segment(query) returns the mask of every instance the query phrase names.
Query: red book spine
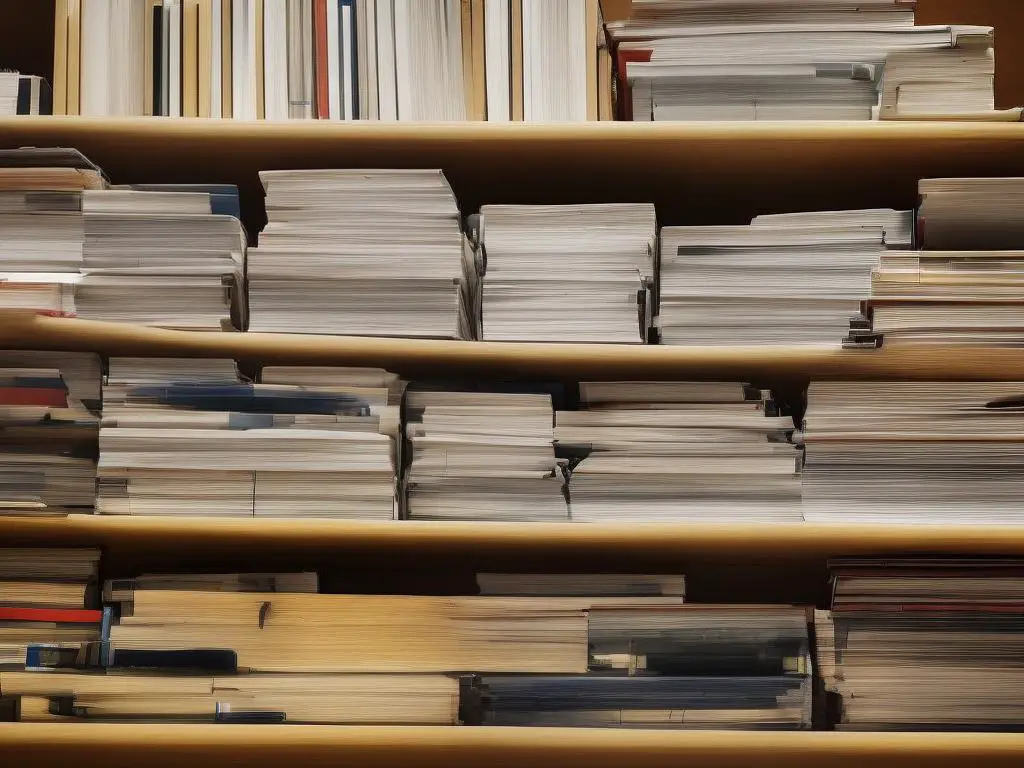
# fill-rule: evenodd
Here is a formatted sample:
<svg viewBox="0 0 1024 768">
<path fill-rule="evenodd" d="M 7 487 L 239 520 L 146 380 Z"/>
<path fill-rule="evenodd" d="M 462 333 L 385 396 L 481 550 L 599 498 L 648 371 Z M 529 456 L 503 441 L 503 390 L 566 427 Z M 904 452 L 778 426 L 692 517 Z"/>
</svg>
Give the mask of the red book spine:
<svg viewBox="0 0 1024 768">
<path fill-rule="evenodd" d="M 0 606 L 0 621 L 19 621 L 53 623 L 100 624 L 102 620 L 102 611 L 78 609 L 21 608 Z"/>
<path fill-rule="evenodd" d="M 67 407 L 67 399 L 66 392 L 59 388 L 37 388 L 0 386 L 0 406 L 45 406 L 59 408 Z"/>
<path fill-rule="evenodd" d="M 314 0 L 314 13 L 313 23 L 314 41 L 315 99 L 316 107 L 316 116 L 321 119 L 329 119 L 329 82 L 328 41 L 327 0 Z"/>
<path fill-rule="evenodd" d="M 650 62 L 652 54 L 652 50 L 623 50 L 617 47 L 616 52 L 617 110 L 619 120 L 629 121 L 633 120 L 633 112 L 631 92 L 627 76 L 627 63 L 632 62 Z"/>
</svg>

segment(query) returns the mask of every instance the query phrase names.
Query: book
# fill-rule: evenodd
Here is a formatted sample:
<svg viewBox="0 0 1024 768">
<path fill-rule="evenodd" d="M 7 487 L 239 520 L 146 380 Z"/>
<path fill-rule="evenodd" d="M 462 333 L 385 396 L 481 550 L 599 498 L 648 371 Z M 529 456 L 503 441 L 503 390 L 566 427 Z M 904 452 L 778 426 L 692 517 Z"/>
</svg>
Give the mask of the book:
<svg viewBox="0 0 1024 768">
<path fill-rule="evenodd" d="M 561 488 L 561 472 L 556 458 L 552 425 L 552 399 L 550 394 L 530 393 L 451 391 L 432 391 L 413 388 L 406 393 L 404 405 L 408 463 L 404 478 L 407 518 L 415 520 L 568 520 L 568 512 Z"/>
<path fill-rule="evenodd" d="M 260 172 L 266 195 L 268 223 L 259 236 L 259 246 L 249 251 L 248 278 L 250 313 L 249 329 L 255 331 L 320 333 L 377 336 L 410 336 L 440 338 L 472 338 L 471 306 L 477 272 L 460 226 L 457 200 L 440 170 L 299 170 Z"/>
<path fill-rule="evenodd" d="M 870 289 L 872 270 L 889 248 L 903 250 L 909 246 L 911 212 L 871 209 L 862 211 L 822 212 L 760 217 L 747 226 L 665 227 L 661 229 L 660 289 L 657 324 L 664 344 L 838 344 Z"/>
<path fill-rule="evenodd" d="M 98 550 L 66 548 L 60 549 L 8 548 L 0 550 L 0 670 L 22 670 L 32 665 L 30 649 L 36 647 L 52 648 L 74 659 L 82 666 L 100 663 L 102 611 L 96 609 L 94 589 L 100 554 Z M 3 697 L 10 695 L 6 689 L 0 688 Z"/>
<path fill-rule="evenodd" d="M 242 382 L 231 361 L 212 361 L 194 367 L 182 360 L 115 359 L 111 361 L 104 397 L 103 423 L 99 437 L 97 512 L 101 514 L 272 517 L 282 516 L 391 519 L 395 516 L 398 406 L 388 404 L 388 388 L 347 387 L 343 370 L 336 374 L 331 387 Z"/>
<path fill-rule="evenodd" d="M 520 341 L 645 343 L 650 323 L 650 293 L 654 285 L 658 225 L 653 204 L 596 204 L 555 206 L 484 205 L 480 210 L 477 239 L 484 275 L 481 289 L 482 341 Z M 558 279 L 552 279 L 553 264 L 558 271 Z"/>
<path fill-rule="evenodd" d="M 991 28 L 953 25 L 914 25 L 914 4 L 892 0 L 816 3 L 805 0 L 726 0 L 714 4 L 687 0 L 660 0 L 635 5 L 629 18 L 606 24 L 618 66 L 619 119 L 650 121 L 697 120 L 871 120 L 923 115 L 985 113 L 994 110 Z"/>
<path fill-rule="evenodd" d="M 684 520 L 696 522 L 745 521 L 800 521 L 800 453 L 790 440 L 794 427 L 792 416 L 778 414 L 768 393 L 731 382 L 588 382 L 580 384 L 580 410 L 557 410 L 554 431 L 558 455 L 570 457 L 564 482 L 572 520 L 582 522 L 620 522 Z"/>
<path fill-rule="evenodd" d="M 805 460 L 802 477 L 804 518 L 810 521 L 869 522 L 957 525 L 961 524 L 1012 525 L 1020 521 L 1015 498 L 1019 490 L 1015 466 L 1019 446 L 1012 425 L 1020 408 L 1022 385 L 1018 382 L 891 381 L 873 382 L 813 381 L 809 387 L 803 425 Z"/>
<path fill-rule="evenodd" d="M 971 731 L 1019 731 L 1020 715 L 1015 698 L 1007 693 L 1016 685 L 1015 659 L 1020 646 L 1022 569 L 1019 560 L 896 558 L 881 560 L 868 557 L 830 561 L 832 583 L 830 610 L 816 611 L 814 623 L 824 689 L 837 700 L 838 730 Z"/>
</svg>

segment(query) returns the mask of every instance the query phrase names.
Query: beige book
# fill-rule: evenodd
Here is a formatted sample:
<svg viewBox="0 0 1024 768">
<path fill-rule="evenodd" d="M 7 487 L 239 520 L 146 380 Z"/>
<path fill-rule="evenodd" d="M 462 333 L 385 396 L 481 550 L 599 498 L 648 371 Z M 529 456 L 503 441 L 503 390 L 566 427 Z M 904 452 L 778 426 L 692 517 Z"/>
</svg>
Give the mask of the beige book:
<svg viewBox="0 0 1024 768">
<path fill-rule="evenodd" d="M 61 191 L 75 191 L 89 189 L 105 189 L 105 182 L 98 172 L 86 169 L 62 168 L 0 168 L 0 191 L 5 190 L 29 191 L 34 190 Z"/>
<path fill-rule="evenodd" d="M 471 119 L 483 121 L 487 119 L 486 106 L 485 22 L 485 0 L 472 0 L 472 56 L 473 78 L 473 111 L 468 113 Z"/>
<path fill-rule="evenodd" d="M 15 606 L 23 606 L 81 608 L 85 603 L 85 584 L 9 581 L 0 581 L 0 605 Z"/>
<path fill-rule="evenodd" d="M 51 714 L 49 709 L 50 699 L 45 697 L 27 696 L 19 699 L 18 718 L 19 722 L 59 722 L 64 723 L 81 719 Z"/>
<path fill-rule="evenodd" d="M 587 66 L 586 74 L 587 94 L 587 101 L 586 120 L 595 122 L 598 118 L 598 86 L 597 55 L 599 43 L 599 36 L 603 36 L 603 31 L 600 27 L 599 16 L 598 0 L 586 0 L 586 27 L 585 46 Z"/>
<path fill-rule="evenodd" d="M 68 15 L 67 48 L 67 76 L 66 115 L 80 115 L 81 49 L 81 6 L 82 0 L 67 0 Z"/>
<path fill-rule="evenodd" d="M 233 117 L 232 106 L 233 71 L 232 66 L 232 3 L 222 0 L 221 7 L 222 16 L 221 25 L 222 36 L 221 45 L 221 90 L 222 98 L 221 113 L 223 118 L 229 118 Z"/>
<path fill-rule="evenodd" d="M 256 119 L 265 119 L 265 55 L 264 32 L 264 6 L 265 0 L 256 0 L 255 15 L 255 36 L 256 40 L 255 63 L 257 76 L 256 93 Z"/>
<path fill-rule="evenodd" d="M 54 63 L 53 86 L 53 115 L 62 115 L 67 113 L 68 43 L 68 0 L 55 0 Z"/>
<path fill-rule="evenodd" d="M 522 0 L 510 0 L 511 32 L 511 117 L 512 121 L 523 121 L 524 117 L 523 59 L 523 53 Z"/>
<path fill-rule="evenodd" d="M 474 119 L 475 89 L 473 67 L 473 35 L 472 0 L 461 0 L 460 6 L 461 12 L 461 22 L 460 26 L 461 34 L 462 69 L 464 85 L 465 107 L 466 119 Z"/>
<path fill-rule="evenodd" d="M 198 64 L 197 68 L 198 84 L 198 117 L 210 118 L 212 111 L 212 95 L 211 80 L 213 68 L 213 0 L 199 0 L 197 12 L 198 16 Z"/>
<path fill-rule="evenodd" d="M 592 602 L 590 598 L 437 597 L 259 593 L 215 593 L 144 590 L 135 593 L 134 612 L 111 630 L 111 642 L 120 649 L 231 648 L 237 652 L 239 667 L 261 672 L 403 672 L 442 673 L 464 669 L 488 672 L 584 673 L 587 669 L 587 610 Z"/>
<path fill-rule="evenodd" d="M 182 30 L 182 116 L 187 117 L 198 117 L 198 44 L 199 0 L 185 0 L 183 7 Z"/>
</svg>

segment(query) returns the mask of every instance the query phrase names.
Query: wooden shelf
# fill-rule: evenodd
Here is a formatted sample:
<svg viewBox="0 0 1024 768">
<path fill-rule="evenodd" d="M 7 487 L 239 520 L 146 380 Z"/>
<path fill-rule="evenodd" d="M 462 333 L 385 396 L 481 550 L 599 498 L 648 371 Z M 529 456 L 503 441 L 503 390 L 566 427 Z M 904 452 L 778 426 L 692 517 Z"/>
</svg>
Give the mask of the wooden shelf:
<svg viewBox="0 0 1024 768">
<path fill-rule="evenodd" d="M 762 381 L 825 379 L 877 379 L 1024 380 L 1024 349 L 952 348 L 935 345 L 845 351 L 838 345 L 762 346 L 669 346 L 474 342 L 286 334 L 173 331 L 125 324 L 39 316 L 25 311 L 0 311 L 0 348 L 49 349 L 94 352 L 111 356 L 173 356 L 222 357 L 279 363 L 329 364 L 380 367 L 411 376 L 475 375 L 578 379 L 712 379 Z"/>
<path fill-rule="evenodd" d="M 168 725 L 42 724 L 0 724 L 0 746 L 10 765 L 25 768 L 60 765 L 72 760 L 77 765 L 110 768 L 157 768 L 243 765 L 252 768 L 287 765 L 318 768 L 322 766 L 448 768 L 488 765 L 497 767 L 566 768 L 574 765 L 589 768 L 678 768 L 683 765 L 704 768 L 847 768 L 913 766 L 940 768 L 1019 766 L 1024 760 L 1024 736 L 1013 734 L 781 733 L 706 731 L 673 732 L 600 729 L 431 727 L 389 727 Z"/>
<path fill-rule="evenodd" d="M 485 123 L 254 122 L 163 118 L 96 118 L 24 117 L 0 119 L 0 147 L 74 145 L 103 167 L 115 182 L 223 182 L 240 184 L 246 225 L 253 236 L 264 222 L 259 170 L 283 168 L 379 168 L 423 167 L 444 169 L 465 214 L 486 203 L 655 202 L 662 225 L 744 223 L 759 213 L 870 207 L 912 208 L 916 203 L 918 178 L 948 176 L 1024 176 L 1024 123 L 823 122 L 511 124 Z"/>
<path fill-rule="evenodd" d="M 283 552 L 326 551 L 342 553 L 486 556 L 492 554 L 544 556 L 611 554 L 686 558 L 691 557 L 783 559 L 799 557 L 825 558 L 866 554 L 889 555 L 937 553 L 1024 556 L 1024 529 L 1011 527 L 873 524 L 867 525 L 805 523 L 756 524 L 636 523 L 566 523 L 331 520 L 302 518 L 278 519 L 73 515 L 66 517 L 28 517 L 0 516 L 0 539 L 7 545 L 16 544 L 96 546 L 137 550 L 215 550 L 230 544 L 248 552 L 275 551 Z"/>
</svg>

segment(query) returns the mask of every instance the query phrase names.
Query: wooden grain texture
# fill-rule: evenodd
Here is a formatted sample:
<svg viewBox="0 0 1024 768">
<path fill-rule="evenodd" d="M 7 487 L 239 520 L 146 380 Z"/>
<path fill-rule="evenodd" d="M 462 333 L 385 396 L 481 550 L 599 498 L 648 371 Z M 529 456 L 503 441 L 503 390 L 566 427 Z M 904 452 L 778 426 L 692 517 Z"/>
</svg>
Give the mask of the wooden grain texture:
<svg viewBox="0 0 1024 768">
<path fill-rule="evenodd" d="M 304 768 L 414 766 L 421 768 L 455 768 L 463 766 L 558 768 L 577 766 L 588 768 L 681 768 L 843 768 L 923 766 L 930 768 L 986 768 L 1020 766 L 1024 755 L 1024 736 L 1005 734 L 766 733 L 709 731 L 684 732 L 601 729 L 421 727 L 250 726 L 54 724 L 0 724 L 0 744 L 11 765 L 20 768 L 47 768 L 73 761 L 76 766 L 103 766 L 107 768 L 233 766 L 252 768 L 300 764 Z"/>
<path fill-rule="evenodd" d="M 574 380 L 793 380 L 828 379 L 985 380 L 1024 381 L 1024 349 L 955 348 L 933 345 L 883 348 L 878 350 L 844 350 L 838 345 L 738 346 L 669 346 L 482 342 L 290 334 L 196 332 L 159 329 L 127 324 L 40 316 L 24 311 L 0 311 L 0 348 L 89 351 L 111 356 L 167 357 L 172 356 L 225 357 L 256 362 L 380 367 L 412 377 L 444 377 L 460 375 L 539 377 Z"/>
</svg>

